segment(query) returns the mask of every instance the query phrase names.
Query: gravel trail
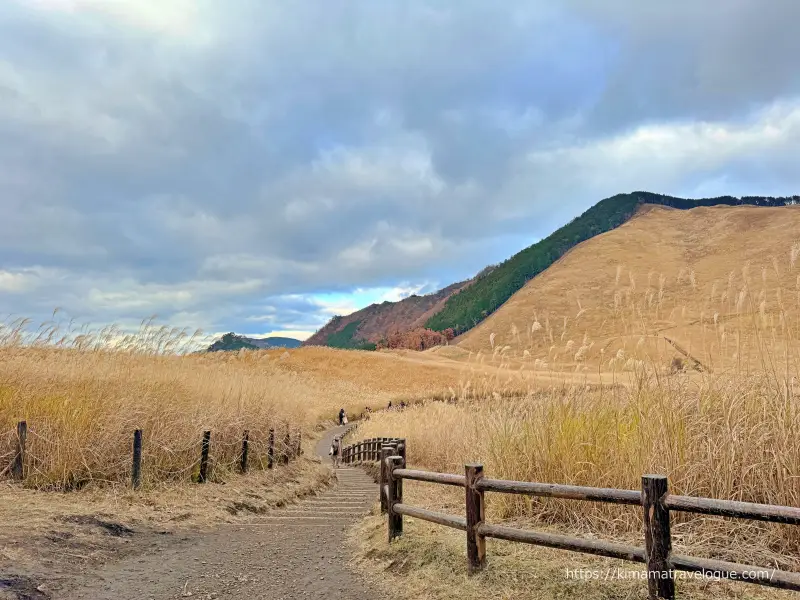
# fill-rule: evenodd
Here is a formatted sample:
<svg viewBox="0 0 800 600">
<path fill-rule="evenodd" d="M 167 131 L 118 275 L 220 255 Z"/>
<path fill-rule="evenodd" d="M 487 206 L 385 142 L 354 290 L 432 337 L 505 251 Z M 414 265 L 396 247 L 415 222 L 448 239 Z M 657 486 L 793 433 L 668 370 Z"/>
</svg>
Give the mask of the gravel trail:
<svg viewBox="0 0 800 600">
<path fill-rule="evenodd" d="M 346 568 L 347 553 L 343 546 L 345 531 L 352 522 L 368 513 L 377 496 L 377 485 L 360 470 L 343 468 L 337 471 L 338 484 L 326 492 L 256 518 L 246 524 L 221 526 L 209 532 L 186 534 L 173 544 L 154 554 L 129 558 L 99 570 L 84 586 L 54 597 L 66 600 L 163 600 L 179 599 L 282 600 L 306 599 L 369 600 L 379 595 Z M 330 430 L 317 446 L 316 453 L 325 461 L 332 436 L 345 431 L 343 427 Z"/>
</svg>

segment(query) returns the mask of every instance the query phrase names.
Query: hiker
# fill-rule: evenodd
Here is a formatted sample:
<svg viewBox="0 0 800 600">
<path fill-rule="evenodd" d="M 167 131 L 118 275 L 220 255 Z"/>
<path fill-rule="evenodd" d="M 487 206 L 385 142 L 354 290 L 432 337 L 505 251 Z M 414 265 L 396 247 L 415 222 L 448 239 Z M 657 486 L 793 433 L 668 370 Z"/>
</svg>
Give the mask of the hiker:
<svg viewBox="0 0 800 600">
<path fill-rule="evenodd" d="M 388 404 L 387 410 L 391 410 L 392 408 L 392 403 L 390 400 Z"/>
<path fill-rule="evenodd" d="M 342 407 L 339 412 L 338 417 L 339 424 L 340 426 L 344 424 L 345 415 L 345 411 Z"/>
<path fill-rule="evenodd" d="M 340 436 L 337 435 L 333 438 L 329 454 L 332 458 L 333 465 L 334 469 L 339 467 L 339 460 L 341 444 L 340 441 Z"/>
</svg>

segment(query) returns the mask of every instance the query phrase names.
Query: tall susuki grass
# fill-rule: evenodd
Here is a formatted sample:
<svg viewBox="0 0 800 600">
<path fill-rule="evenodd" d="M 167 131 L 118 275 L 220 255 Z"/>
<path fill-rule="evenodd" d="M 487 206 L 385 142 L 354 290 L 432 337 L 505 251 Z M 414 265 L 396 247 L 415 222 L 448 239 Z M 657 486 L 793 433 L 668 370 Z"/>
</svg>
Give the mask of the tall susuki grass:
<svg viewBox="0 0 800 600">
<path fill-rule="evenodd" d="M 354 385 L 344 389 L 316 377 L 283 368 L 286 357 L 283 352 L 254 352 L 191 354 L 198 340 L 184 331 L 160 327 L 146 321 L 138 333 L 124 334 L 112 327 L 98 331 L 47 324 L 35 330 L 26 321 L 12 321 L 0 328 L 0 472 L 6 470 L 14 451 L 16 422 L 26 419 L 29 427 L 26 485 L 54 489 L 74 489 L 90 483 L 123 482 L 130 476 L 133 430 L 143 428 L 143 475 L 145 483 L 164 481 L 188 481 L 197 468 L 202 431 L 212 430 L 211 456 L 214 476 L 220 479 L 235 466 L 244 430 L 249 430 L 251 464 L 256 467 L 265 460 L 269 428 L 275 428 L 279 451 L 288 427 L 308 435 L 321 419 L 332 419 L 342 405 L 352 414 L 370 402 L 368 392 Z"/>
<path fill-rule="evenodd" d="M 673 493 L 800 507 L 800 407 L 797 396 L 800 299 L 784 286 L 795 261 L 789 267 L 776 262 L 753 278 L 750 265 L 724 282 L 709 281 L 707 290 L 697 283 L 702 274 L 688 269 L 674 277 L 650 275 L 638 291 L 633 273 L 626 282 L 617 270 L 616 283 L 625 287 L 602 294 L 610 303 L 593 305 L 597 333 L 582 324 L 586 307 L 565 319 L 553 314 L 531 315 L 532 325 L 488 337 L 489 351 L 476 359 L 527 374 L 531 389 L 522 397 L 509 399 L 488 393 L 483 399 L 463 398 L 452 404 L 434 403 L 374 416 L 359 428 L 359 436 L 398 436 L 407 438 L 410 464 L 439 471 L 462 472 L 465 462 L 482 462 L 489 477 L 638 490 L 644 473 L 666 473 Z M 544 522 L 597 531 L 639 532 L 642 524 L 639 510 L 597 504 L 491 495 L 491 518 L 536 517 Z M 714 530 L 795 558 L 800 551 L 800 531 L 795 527 L 727 521 L 723 528 Z M 676 533 L 693 530 L 707 518 L 676 515 Z M 684 298 L 662 292 L 669 285 L 684 292 Z M 771 273 L 782 281 L 771 288 L 768 284 Z M 575 373 L 585 376 L 584 384 L 575 384 Z"/>
</svg>

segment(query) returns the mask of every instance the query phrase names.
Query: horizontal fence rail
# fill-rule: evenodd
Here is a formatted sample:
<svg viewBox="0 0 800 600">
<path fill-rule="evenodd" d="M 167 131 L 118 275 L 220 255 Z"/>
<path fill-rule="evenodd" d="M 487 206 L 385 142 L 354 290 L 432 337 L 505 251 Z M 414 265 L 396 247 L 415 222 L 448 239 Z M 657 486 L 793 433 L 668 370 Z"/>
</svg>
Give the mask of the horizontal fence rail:
<svg viewBox="0 0 800 600">
<path fill-rule="evenodd" d="M 610 503 L 641 505 L 641 491 L 586 487 L 554 484 L 548 484 L 488 479 L 483 479 L 476 484 L 479 490 L 536 496 Z"/>
<path fill-rule="evenodd" d="M 284 440 L 276 442 L 276 428 L 270 428 L 267 447 L 267 468 L 272 470 L 277 456 L 283 465 L 302 455 L 302 438 L 300 429 L 295 429 L 286 424 Z M 29 427 L 27 421 L 20 421 L 17 426 L 17 432 L 11 464 L 0 470 L 0 477 L 8 472 L 14 480 L 23 481 L 29 476 L 28 456 L 30 453 L 27 442 Z M 206 483 L 211 476 L 211 469 L 213 462 L 213 449 L 212 431 L 202 431 L 199 460 L 190 467 L 198 467 L 196 483 Z M 132 456 L 130 476 L 131 486 L 134 490 L 139 489 L 142 483 L 143 454 L 144 442 L 142 429 L 135 429 L 132 435 Z M 250 430 L 244 430 L 241 439 L 241 447 L 236 460 L 239 470 L 243 474 L 249 471 L 249 450 L 252 440 Z"/>
<path fill-rule="evenodd" d="M 647 568 L 648 595 L 651 600 L 673 600 L 675 596 L 674 571 L 679 570 L 800 592 L 800 573 L 716 560 L 673 554 L 670 529 L 671 511 L 678 511 L 795 525 L 800 525 L 800 508 L 668 494 L 667 477 L 660 475 L 643 475 L 641 491 L 492 479 L 484 477 L 482 465 L 465 465 L 465 475 L 410 469 L 406 467 L 406 443 L 403 439 L 386 437 L 361 440 L 343 449 L 343 461 L 351 464 L 377 462 L 380 468 L 380 493 L 381 511 L 388 515 L 388 538 L 390 542 L 403 533 L 402 517 L 407 516 L 466 532 L 468 568 L 472 574 L 486 566 L 485 539 L 491 538 L 573 551 L 645 564 Z M 644 527 L 644 546 L 635 546 L 607 541 L 519 529 L 486 522 L 484 496 L 486 492 L 638 506 L 642 507 Z M 403 504 L 403 484 L 404 479 L 465 488 L 465 517 L 448 514 Z"/>
</svg>

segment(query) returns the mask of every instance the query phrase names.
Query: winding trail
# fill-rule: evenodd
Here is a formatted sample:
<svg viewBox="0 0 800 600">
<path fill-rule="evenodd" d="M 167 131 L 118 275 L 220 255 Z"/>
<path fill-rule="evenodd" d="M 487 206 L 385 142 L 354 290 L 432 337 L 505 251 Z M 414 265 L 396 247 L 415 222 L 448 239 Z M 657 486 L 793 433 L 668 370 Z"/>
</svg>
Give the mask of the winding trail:
<svg viewBox="0 0 800 600">
<path fill-rule="evenodd" d="M 178 542 L 157 554 L 133 557 L 103 568 L 90 583 L 57 598 L 68 600 L 167 600 L 178 599 L 283 600 L 306 599 L 369 600 L 379 595 L 346 568 L 347 553 L 342 546 L 347 525 L 367 514 L 377 495 L 377 486 L 362 470 L 343 468 L 336 471 L 338 484 L 322 494 L 270 512 L 245 524 L 221 526 L 211 532 L 187 534 Z M 316 455 L 329 462 L 327 452 L 333 435 L 344 432 L 347 427 L 338 427 L 328 431 L 316 448 Z"/>
</svg>

